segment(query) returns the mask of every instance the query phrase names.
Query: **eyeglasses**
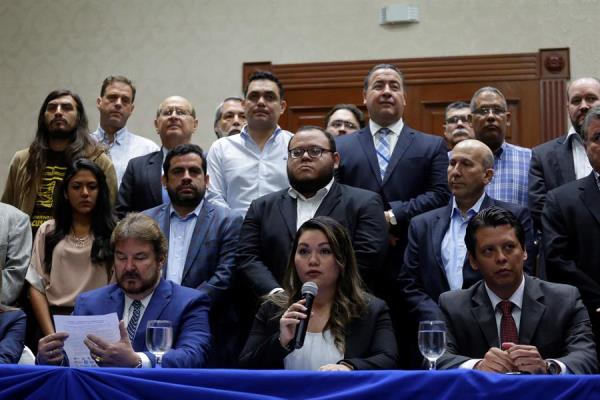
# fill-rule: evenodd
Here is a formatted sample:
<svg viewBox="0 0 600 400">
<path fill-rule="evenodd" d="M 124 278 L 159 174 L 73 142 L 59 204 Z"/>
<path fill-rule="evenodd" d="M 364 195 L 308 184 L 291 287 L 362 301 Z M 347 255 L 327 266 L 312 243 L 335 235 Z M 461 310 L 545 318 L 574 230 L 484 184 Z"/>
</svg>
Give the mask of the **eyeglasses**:
<svg viewBox="0 0 600 400">
<path fill-rule="evenodd" d="M 188 111 L 177 107 L 171 107 L 160 110 L 160 116 L 165 117 L 170 117 L 173 113 L 174 112 L 176 116 L 183 117 L 192 116 L 191 112 Z"/>
<path fill-rule="evenodd" d="M 504 115 L 507 111 L 505 109 L 498 107 L 482 107 L 472 111 L 472 115 L 473 114 L 480 116 L 485 116 L 489 115 L 490 112 L 491 114 L 496 116 L 500 116 Z"/>
<path fill-rule="evenodd" d="M 333 120 L 335 121 L 330 121 L 329 126 L 333 127 L 337 129 L 344 127 L 348 129 L 350 129 L 357 130 L 358 128 L 355 124 L 349 121 L 339 120 Z"/>
<path fill-rule="evenodd" d="M 456 115 L 458 116 L 453 116 L 446 119 L 446 123 L 451 124 L 455 124 L 461 121 L 464 123 L 468 123 L 468 115 Z"/>
<path fill-rule="evenodd" d="M 323 152 L 334 152 L 331 150 L 325 149 L 318 147 L 311 147 L 309 148 L 296 148 L 288 150 L 289 155 L 293 159 L 297 159 L 303 157 L 306 152 L 309 157 L 314 159 L 322 157 Z"/>
</svg>

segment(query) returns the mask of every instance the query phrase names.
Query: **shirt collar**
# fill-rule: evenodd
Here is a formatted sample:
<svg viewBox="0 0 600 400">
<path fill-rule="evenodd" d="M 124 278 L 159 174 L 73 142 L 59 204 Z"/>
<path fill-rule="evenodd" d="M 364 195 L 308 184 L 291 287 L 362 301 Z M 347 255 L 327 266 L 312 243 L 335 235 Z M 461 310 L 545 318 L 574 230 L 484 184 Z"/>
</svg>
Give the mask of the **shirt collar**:
<svg viewBox="0 0 600 400">
<path fill-rule="evenodd" d="M 114 136 L 114 142 L 118 144 L 122 144 L 120 143 L 125 139 L 128 134 L 128 130 L 127 130 L 126 126 L 116 132 Z M 104 144 L 108 144 L 107 137 L 105 130 L 99 125 L 97 129 L 97 131 L 99 134 L 101 139 L 99 140 Z"/>
<path fill-rule="evenodd" d="M 393 124 L 389 126 L 385 127 L 386 128 L 391 130 L 394 134 L 399 135 L 402 130 L 404 126 L 403 119 L 401 118 Z M 378 124 L 371 119 L 369 121 L 369 127 L 373 136 L 381 129 L 384 128 Z"/>
<path fill-rule="evenodd" d="M 466 212 L 467 217 L 472 214 L 476 214 L 480 211 L 481 207 L 482 204 L 486 194 L 484 192 L 474 205 Z M 452 209 L 451 218 L 454 218 L 456 216 L 462 216 L 461 210 L 458 208 L 455 197 L 453 195 L 452 197 Z"/>
<path fill-rule="evenodd" d="M 318 190 L 313 197 L 309 198 L 304 197 L 301 193 L 297 191 L 292 187 L 288 188 L 288 193 L 292 198 L 296 199 L 300 198 L 303 201 L 307 201 L 321 199 L 325 197 L 326 195 L 330 190 L 333 184 L 334 180 L 334 178 L 332 178 L 328 184 L 324 187 Z"/>
<path fill-rule="evenodd" d="M 244 125 L 240 133 L 240 135 L 246 139 L 254 140 L 251 137 L 248 132 L 248 124 Z M 282 130 L 280 126 L 278 124 L 270 137 L 267 141 L 272 140 L 274 140 L 279 134 Z"/>
<path fill-rule="evenodd" d="M 152 292 L 142 299 L 140 300 L 144 309 L 146 309 L 151 299 L 156 288 L 152 291 Z M 128 312 L 134 300 L 134 299 L 130 298 L 126 293 L 124 293 L 125 305 L 125 312 Z"/>
<path fill-rule="evenodd" d="M 181 220 L 187 220 L 191 218 L 193 216 L 198 217 L 201 209 L 204 203 L 204 199 L 202 199 L 195 209 L 184 217 L 179 216 L 179 215 L 176 211 L 171 203 L 169 203 L 169 213 L 170 217 L 174 217 L 174 216 L 180 219 Z"/>
<path fill-rule="evenodd" d="M 523 298 L 525 281 L 525 276 L 523 275 L 522 281 L 518 287 L 508 300 L 510 301 L 520 309 L 522 309 Z M 493 309 L 496 310 L 497 305 L 503 300 L 498 296 L 489 288 L 487 284 L 485 284 L 485 288 L 489 298 L 492 304 Z"/>
<path fill-rule="evenodd" d="M 503 141 L 502 145 L 494 152 L 494 158 L 497 159 L 501 159 L 503 154 L 504 154 L 506 149 L 507 145 L 506 141 Z"/>
<path fill-rule="evenodd" d="M 572 140 L 576 140 L 583 145 L 583 140 L 580 135 L 576 132 L 574 128 L 571 126 L 568 131 L 567 136 L 567 140 L 570 144 Z"/>
</svg>

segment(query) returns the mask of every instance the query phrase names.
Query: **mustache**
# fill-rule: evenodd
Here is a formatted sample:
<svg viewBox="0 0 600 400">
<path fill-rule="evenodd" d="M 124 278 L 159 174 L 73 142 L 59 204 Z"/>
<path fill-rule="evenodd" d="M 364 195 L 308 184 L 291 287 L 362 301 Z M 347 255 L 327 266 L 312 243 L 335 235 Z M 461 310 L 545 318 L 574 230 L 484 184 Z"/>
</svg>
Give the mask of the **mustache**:
<svg viewBox="0 0 600 400">
<path fill-rule="evenodd" d="M 136 272 L 126 272 L 121 276 L 121 280 L 132 279 L 139 279 L 141 278 L 139 274 Z"/>
</svg>

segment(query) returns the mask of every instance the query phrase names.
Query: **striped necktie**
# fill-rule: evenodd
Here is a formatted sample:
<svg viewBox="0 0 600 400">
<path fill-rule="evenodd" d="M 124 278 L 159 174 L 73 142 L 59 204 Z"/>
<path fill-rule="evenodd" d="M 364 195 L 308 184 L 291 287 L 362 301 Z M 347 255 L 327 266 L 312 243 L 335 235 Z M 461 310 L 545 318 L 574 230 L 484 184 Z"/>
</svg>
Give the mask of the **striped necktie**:
<svg viewBox="0 0 600 400">
<path fill-rule="evenodd" d="M 132 303 L 133 310 L 130 317 L 127 328 L 128 335 L 131 342 L 134 342 L 135 335 L 140 317 L 142 304 L 140 300 L 134 300 Z"/>
<path fill-rule="evenodd" d="M 390 146 L 388 136 L 392 131 L 386 128 L 381 128 L 376 134 L 376 152 L 382 181 L 383 181 L 390 157 Z"/>
</svg>

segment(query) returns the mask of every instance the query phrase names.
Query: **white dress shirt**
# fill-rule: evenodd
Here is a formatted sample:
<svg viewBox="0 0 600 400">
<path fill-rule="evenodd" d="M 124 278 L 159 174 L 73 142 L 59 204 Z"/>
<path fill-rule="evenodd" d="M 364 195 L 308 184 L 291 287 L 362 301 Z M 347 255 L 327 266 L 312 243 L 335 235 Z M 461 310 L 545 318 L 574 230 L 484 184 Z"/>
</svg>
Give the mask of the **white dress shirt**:
<svg viewBox="0 0 600 400">
<path fill-rule="evenodd" d="M 296 199 L 297 211 L 297 230 L 305 222 L 314 217 L 317 210 L 326 196 L 329 192 L 334 181 L 333 177 L 332 180 L 324 187 L 318 190 L 315 195 L 309 198 L 304 197 L 301 193 L 297 192 L 294 188 L 290 187 L 288 191 L 290 197 Z"/>
<path fill-rule="evenodd" d="M 567 140 L 571 142 L 571 146 L 573 157 L 574 167 L 576 179 L 580 179 L 585 177 L 591 173 L 592 168 L 587 155 L 586 150 L 580 135 L 575 131 L 573 127 L 570 127 L 567 136 Z"/>
</svg>

